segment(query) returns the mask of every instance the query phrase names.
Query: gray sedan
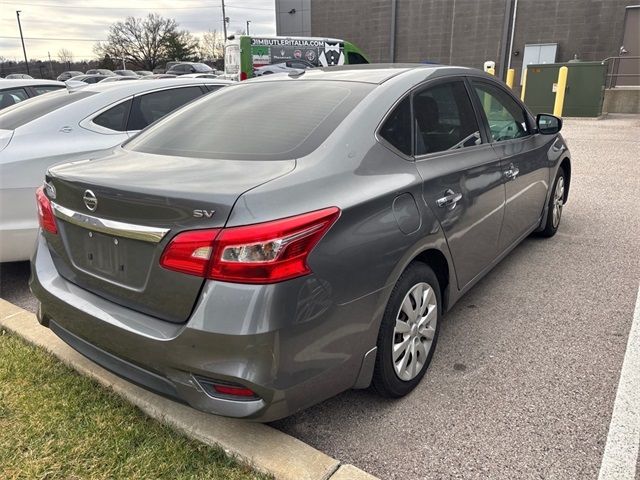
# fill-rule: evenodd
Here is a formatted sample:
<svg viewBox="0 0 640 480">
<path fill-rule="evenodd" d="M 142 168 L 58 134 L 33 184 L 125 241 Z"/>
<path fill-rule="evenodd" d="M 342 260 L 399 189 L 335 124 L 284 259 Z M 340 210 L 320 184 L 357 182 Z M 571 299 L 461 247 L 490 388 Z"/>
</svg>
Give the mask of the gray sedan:
<svg viewBox="0 0 640 480">
<path fill-rule="evenodd" d="M 553 237 L 559 226 L 570 183 L 570 154 L 560 132 L 561 120 L 550 115 L 532 116 L 524 105 L 497 79 L 474 69 L 427 65 L 368 66 L 315 69 L 289 76 L 271 76 L 218 91 L 168 116 L 102 158 L 51 167 L 37 195 L 42 229 L 32 267 L 31 289 L 41 303 L 39 320 L 81 353 L 128 379 L 212 413 L 264 421 L 278 419 L 350 388 L 374 387 L 383 396 L 400 397 L 410 392 L 425 374 L 435 348 L 442 316 L 481 278 L 530 233 Z"/>
<path fill-rule="evenodd" d="M 48 166 L 61 161 L 96 155 L 98 151 L 116 146 L 161 117 L 190 101 L 231 82 L 205 79 L 186 79 L 182 80 L 160 80 L 153 82 L 128 81 L 66 88 L 28 100 L 0 111 L 0 203 L 4 208 L 0 208 L 0 262 L 26 260 L 30 257 L 36 237 L 38 224 L 33 196 Z"/>
</svg>

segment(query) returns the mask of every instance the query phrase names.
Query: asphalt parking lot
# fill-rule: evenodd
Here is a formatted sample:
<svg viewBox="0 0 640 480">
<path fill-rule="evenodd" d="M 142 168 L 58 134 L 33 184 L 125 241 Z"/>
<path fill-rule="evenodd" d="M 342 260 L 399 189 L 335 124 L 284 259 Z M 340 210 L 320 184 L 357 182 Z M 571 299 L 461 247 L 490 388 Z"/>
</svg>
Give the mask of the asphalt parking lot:
<svg viewBox="0 0 640 480">
<path fill-rule="evenodd" d="M 350 391 L 272 425 L 346 463 L 351 463 L 381 478 L 423 479 L 474 478 L 511 479 L 597 479 L 640 280 L 640 117 L 615 116 L 604 120 L 566 119 L 563 131 L 572 153 L 572 176 L 570 196 L 558 234 L 550 240 L 529 238 L 474 288 L 445 316 L 433 362 L 422 383 L 406 398 L 395 401 L 383 400 L 370 391 Z M 33 311 L 36 305 L 27 290 L 28 264 L 5 264 L 0 267 L 0 294 L 5 299 Z M 635 475 L 640 479 L 640 460 Z"/>
</svg>

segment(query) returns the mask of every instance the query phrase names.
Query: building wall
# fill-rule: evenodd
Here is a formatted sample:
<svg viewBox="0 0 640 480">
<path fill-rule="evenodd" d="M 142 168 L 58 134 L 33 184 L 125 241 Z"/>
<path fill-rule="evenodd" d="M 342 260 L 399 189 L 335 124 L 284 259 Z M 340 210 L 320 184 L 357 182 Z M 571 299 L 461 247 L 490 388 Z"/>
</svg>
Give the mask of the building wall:
<svg viewBox="0 0 640 480">
<path fill-rule="evenodd" d="M 508 51 L 508 42 L 503 42 L 505 28 L 514 0 L 397 0 L 396 37 L 395 60 L 401 62 L 422 62 L 427 61 L 481 68 L 485 60 L 495 60 L 498 72 L 502 63 L 507 63 L 500 53 Z M 572 59 L 575 52 L 583 60 L 600 60 L 617 54 L 622 42 L 625 6 L 638 3 L 637 0 L 519 0 L 517 13 L 511 66 L 517 70 L 518 85 L 525 43 L 558 43 L 557 61 L 563 62 Z M 391 0 L 311 0 L 311 35 L 316 36 L 331 36 L 351 41 L 361 48 L 372 62 L 386 62 L 390 60 Z"/>
<path fill-rule="evenodd" d="M 288 36 L 311 36 L 311 0 L 275 0 L 276 14 L 276 29 L 277 35 Z M 294 9 L 296 13 L 289 13 Z"/>
<path fill-rule="evenodd" d="M 372 62 L 389 62 L 390 36 L 391 27 L 390 22 L 391 4 L 390 0 L 311 0 L 311 34 L 315 36 L 344 39 L 350 41 L 363 50 L 368 59 Z"/>
</svg>

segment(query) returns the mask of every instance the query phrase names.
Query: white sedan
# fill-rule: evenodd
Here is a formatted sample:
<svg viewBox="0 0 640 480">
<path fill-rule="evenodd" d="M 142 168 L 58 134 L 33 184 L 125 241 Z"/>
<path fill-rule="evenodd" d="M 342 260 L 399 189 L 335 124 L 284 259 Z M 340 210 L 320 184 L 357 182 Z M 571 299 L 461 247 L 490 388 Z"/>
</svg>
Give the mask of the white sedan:
<svg viewBox="0 0 640 480">
<path fill-rule="evenodd" d="M 32 252 L 38 227 L 35 197 L 35 189 L 42 184 L 47 168 L 55 163 L 88 159 L 98 156 L 100 152 L 118 145 L 163 116 L 202 95 L 233 83 L 225 80 L 177 78 L 147 82 L 118 82 L 88 85 L 78 88 L 67 88 L 28 100 L 0 111 L 0 214 L 0 262 L 28 260 Z"/>
</svg>

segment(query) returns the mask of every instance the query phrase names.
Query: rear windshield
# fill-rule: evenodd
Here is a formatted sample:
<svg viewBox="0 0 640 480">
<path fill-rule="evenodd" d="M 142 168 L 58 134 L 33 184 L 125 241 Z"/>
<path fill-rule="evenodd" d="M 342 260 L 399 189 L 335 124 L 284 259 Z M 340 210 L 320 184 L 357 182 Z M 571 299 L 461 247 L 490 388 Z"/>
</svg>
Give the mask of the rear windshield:
<svg viewBox="0 0 640 480">
<path fill-rule="evenodd" d="M 204 158 L 220 158 L 244 160 L 269 160 L 297 158 L 308 154 L 315 150 L 375 85 L 352 82 L 299 81 L 271 81 L 256 83 L 247 83 L 222 89 L 195 102 L 164 119 L 127 143 L 127 147 L 135 151 L 155 154 Z"/>
<path fill-rule="evenodd" d="M 30 99 L 18 105 L 0 111 L 0 129 L 14 130 L 32 121 L 57 109 L 73 103 L 77 101 L 95 94 L 96 92 L 81 91 L 83 90 L 70 92 L 66 89 L 60 89 L 60 90 Z"/>
</svg>

